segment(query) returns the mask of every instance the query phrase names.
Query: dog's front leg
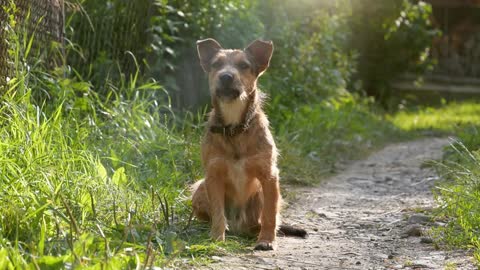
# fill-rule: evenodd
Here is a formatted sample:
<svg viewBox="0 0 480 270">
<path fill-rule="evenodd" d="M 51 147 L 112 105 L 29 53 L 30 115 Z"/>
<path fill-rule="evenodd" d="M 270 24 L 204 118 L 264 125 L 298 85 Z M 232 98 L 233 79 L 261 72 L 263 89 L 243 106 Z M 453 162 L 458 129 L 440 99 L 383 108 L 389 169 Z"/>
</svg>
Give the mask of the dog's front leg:
<svg viewBox="0 0 480 270">
<path fill-rule="evenodd" d="M 228 172 L 228 167 L 224 162 L 217 160 L 217 162 L 213 162 L 208 166 L 206 179 L 205 180 L 206 187 L 209 200 L 209 204 L 211 216 L 211 234 L 212 239 L 219 241 L 225 241 L 225 231 L 227 228 L 227 223 L 225 215 L 225 178 Z"/>
<path fill-rule="evenodd" d="M 276 237 L 277 221 L 279 214 L 280 203 L 281 197 L 279 184 L 278 169 L 272 168 L 261 174 L 262 178 L 258 180 L 260 180 L 263 192 L 264 200 L 264 204 L 261 217 L 261 228 L 255 248 L 257 250 L 274 250 L 274 242 Z"/>
</svg>

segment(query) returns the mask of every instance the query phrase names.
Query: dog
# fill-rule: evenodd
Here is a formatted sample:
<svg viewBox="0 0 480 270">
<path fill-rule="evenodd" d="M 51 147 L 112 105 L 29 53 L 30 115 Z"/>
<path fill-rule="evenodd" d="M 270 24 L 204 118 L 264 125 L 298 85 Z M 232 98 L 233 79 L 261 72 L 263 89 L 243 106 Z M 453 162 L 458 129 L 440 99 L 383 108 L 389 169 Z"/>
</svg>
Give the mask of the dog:
<svg viewBox="0 0 480 270">
<path fill-rule="evenodd" d="M 212 222 L 210 235 L 214 240 L 225 241 L 225 230 L 237 233 L 258 234 L 255 250 L 274 250 L 277 230 L 278 229 L 285 234 L 306 237 L 306 231 L 286 225 L 280 226 L 280 210 L 282 200 L 279 183 L 279 170 L 277 166 L 278 151 L 269 128 L 269 122 L 262 108 L 264 95 L 257 87 L 257 79 L 268 69 L 274 48 L 271 41 L 255 40 L 243 50 L 233 49 L 225 49 L 214 39 L 197 40 L 197 50 L 201 66 L 208 75 L 212 106 L 201 148 L 202 165 L 205 171 L 205 178 L 196 182 L 192 187 L 192 201 L 193 213 L 199 220 Z"/>
</svg>

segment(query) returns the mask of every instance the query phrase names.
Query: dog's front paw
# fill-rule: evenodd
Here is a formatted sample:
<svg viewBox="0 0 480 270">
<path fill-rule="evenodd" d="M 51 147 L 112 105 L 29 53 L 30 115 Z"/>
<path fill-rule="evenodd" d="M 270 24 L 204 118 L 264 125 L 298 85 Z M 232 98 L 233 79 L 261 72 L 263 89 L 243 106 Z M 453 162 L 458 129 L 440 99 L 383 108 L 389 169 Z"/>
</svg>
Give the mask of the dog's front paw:
<svg viewBox="0 0 480 270">
<path fill-rule="evenodd" d="M 218 241 L 225 241 L 225 235 L 224 231 L 223 233 L 217 233 L 211 232 L 211 234 L 210 235 L 213 240 Z"/>
<path fill-rule="evenodd" d="M 273 250 L 275 249 L 274 244 L 273 242 L 267 241 L 258 241 L 254 249 L 255 250 L 260 250 L 264 251 Z"/>
</svg>

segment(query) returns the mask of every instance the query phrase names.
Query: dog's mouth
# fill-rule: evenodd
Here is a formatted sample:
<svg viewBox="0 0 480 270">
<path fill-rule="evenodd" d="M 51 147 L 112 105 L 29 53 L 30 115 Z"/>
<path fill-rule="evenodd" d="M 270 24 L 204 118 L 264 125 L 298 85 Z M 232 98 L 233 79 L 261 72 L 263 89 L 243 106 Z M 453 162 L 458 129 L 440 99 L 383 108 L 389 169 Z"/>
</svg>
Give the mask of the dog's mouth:
<svg viewBox="0 0 480 270">
<path fill-rule="evenodd" d="M 236 99 L 241 95 L 241 91 L 235 88 L 217 88 L 215 92 L 217 97 L 226 100 L 232 100 Z"/>
</svg>

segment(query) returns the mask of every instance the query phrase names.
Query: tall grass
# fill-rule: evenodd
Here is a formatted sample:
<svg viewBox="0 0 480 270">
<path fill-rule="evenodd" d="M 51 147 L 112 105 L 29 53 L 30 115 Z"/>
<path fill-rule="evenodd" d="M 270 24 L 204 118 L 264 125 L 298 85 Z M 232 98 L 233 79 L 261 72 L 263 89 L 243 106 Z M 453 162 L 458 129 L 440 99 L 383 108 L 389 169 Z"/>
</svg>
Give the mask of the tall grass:
<svg viewBox="0 0 480 270">
<path fill-rule="evenodd" d="M 93 266 L 114 267 L 120 264 L 153 263 L 154 259 L 147 256 L 165 256 L 170 241 L 157 234 L 166 230 L 176 231 L 188 224 L 188 211 L 185 192 L 185 183 L 199 177 L 199 166 L 195 153 L 197 136 L 194 131 L 189 139 L 183 135 L 182 127 L 172 128 L 170 113 L 163 113 L 154 100 L 146 97 L 149 91 L 156 92 L 159 88 L 156 84 L 132 85 L 132 99 L 117 96 L 103 102 L 93 99 L 81 100 L 59 100 L 56 104 L 38 105 L 30 102 L 30 93 L 36 90 L 36 86 L 26 84 L 27 93 L 14 95 L 19 86 L 11 86 L 11 95 L 4 95 L 0 112 L 0 153 L 0 163 L 2 192 L 1 196 L 1 260 L 15 267 L 30 265 L 41 268 L 67 262 L 77 266 Z M 65 79 L 55 78 L 55 86 L 67 91 L 71 85 Z M 90 108 L 79 105 L 90 101 Z M 154 245 L 150 240 L 159 237 Z"/>
<path fill-rule="evenodd" d="M 281 165 L 285 169 L 284 178 L 291 183 L 315 184 L 327 176 L 339 171 L 346 162 L 361 158 L 389 142 L 410 138 L 409 133 L 403 132 L 384 118 L 384 113 L 370 100 L 350 94 L 345 94 L 341 96 L 334 96 L 316 104 L 304 105 L 292 111 L 284 111 L 284 120 L 278 127 L 277 131 L 282 152 Z"/>
<path fill-rule="evenodd" d="M 185 250 L 184 239 L 189 239 L 189 205 L 185 191 L 188 182 L 201 177 L 197 151 L 199 138 L 198 129 L 193 121 L 179 121 L 171 111 L 166 92 L 157 82 L 145 80 L 141 83 L 137 72 L 132 77 L 113 82 L 106 77 L 104 86 L 108 95 L 100 96 L 90 83 L 84 81 L 64 66 L 52 71 L 45 70 L 41 65 L 30 65 L 28 54 L 35 34 L 19 36 L 12 20 L 9 37 L 11 46 L 9 52 L 13 60 L 14 76 L 10 79 L 0 100 L 0 184 L 3 188 L 0 197 L 0 269 L 34 268 L 39 269 L 68 267 L 79 268 L 88 267 L 118 269 L 164 264 Z"/>
<path fill-rule="evenodd" d="M 441 215 L 447 218 L 448 223 L 446 227 L 440 230 L 443 240 L 450 245 L 458 247 L 465 247 L 473 249 L 478 266 L 480 266 L 480 149 L 474 151 L 469 149 L 462 143 L 457 141 L 452 144 L 452 150 L 449 157 L 439 168 L 444 180 L 437 188 L 436 198 L 440 205 L 440 211 Z M 452 156 L 456 157 L 453 160 Z"/>
</svg>

